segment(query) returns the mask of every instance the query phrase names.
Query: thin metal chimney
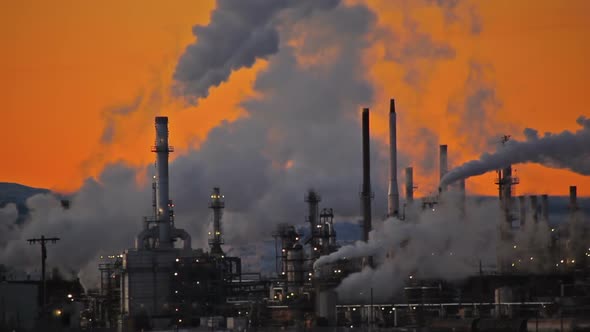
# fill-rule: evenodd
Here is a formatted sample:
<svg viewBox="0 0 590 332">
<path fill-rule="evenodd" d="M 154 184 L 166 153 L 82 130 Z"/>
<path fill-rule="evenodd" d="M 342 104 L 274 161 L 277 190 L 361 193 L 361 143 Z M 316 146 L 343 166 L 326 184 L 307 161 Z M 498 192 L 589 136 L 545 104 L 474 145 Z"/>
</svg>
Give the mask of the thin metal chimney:
<svg viewBox="0 0 590 332">
<path fill-rule="evenodd" d="M 397 179 L 397 154 L 396 121 L 396 116 L 395 103 L 394 99 L 390 99 L 389 125 L 390 133 L 390 162 L 389 177 L 388 200 L 388 210 L 387 217 L 399 217 L 399 195 Z"/>
<path fill-rule="evenodd" d="M 209 238 L 209 243 L 212 256 L 220 257 L 224 255 L 221 245 L 225 243 L 223 242 L 221 220 L 223 214 L 223 210 L 225 206 L 224 200 L 224 196 L 220 192 L 220 187 L 214 187 L 210 197 L 211 198 L 209 206 L 213 211 L 213 229 L 212 233 Z"/>
<path fill-rule="evenodd" d="M 160 248 L 172 248 L 171 229 L 170 203 L 169 196 L 168 157 L 170 152 L 173 152 L 173 148 L 168 145 L 168 117 L 159 116 L 155 118 L 156 139 L 154 148 L 153 146 L 151 151 L 156 153 L 156 166 L 157 174 L 156 178 L 157 190 L 157 210 L 158 232 L 158 240 Z"/>
<path fill-rule="evenodd" d="M 439 164 L 440 176 L 439 180 L 441 180 L 448 171 L 448 149 L 447 145 L 440 145 L 439 148 Z M 448 186 L 444 186 L 439 189 L 442 191 L 446 191 Z"/>
<path fill-rule="evenodd" d="M 530 195 L 529 197 L 530 201 L 530 207 L 532 214 L 534 224 L 538 222 L 538 197 L 534 195 Z"/>
<path fill-rule="evenodd" d="M 319 202 L 321 201 L 321 197 L 313 190 L 309 190 L 307 195 L 305 197 L 305 202 L 308 203 L 308 215 L 306 221 L 310 223 L 311 246 L 314 248 L 312 252 L 312 258 L 318 258 L 320 254 L 321 254 L 319 250 L 322 246 L 322 242 L 321 238 L 322 234 L 322 230 L 321 226 L 319 222 Z"/>
<path fill-rule="evenodd" d="M 369 117 L 369 108 L 363 108 L 362 113 L 362 144 L 363 152 L 362 150 L 363 164 L 363 180 L 361 197 L 363 214 L 363 240 L 368 242 L 369 232 L 371 231 L 372 225 L 371 205 L 372 195 L 370 179 L 370 140 Z"/>
<path fill-rule="evenodd" d="M 408 166 L 405 170 L 405 192 L 406 198 L 408 205 L 412 203 L 413 203 L 413 193 L 414 189 L 413 178 L 413 168 Z"/>
<path fill-rule="evenodd" d="M 570 211 L 571 213 L 575 213 L 578 209 L 579 208 L 577 202 L 577 187 L 575 186 L 570 186 L 569 189 L 569 205 Z"/>
</svg>

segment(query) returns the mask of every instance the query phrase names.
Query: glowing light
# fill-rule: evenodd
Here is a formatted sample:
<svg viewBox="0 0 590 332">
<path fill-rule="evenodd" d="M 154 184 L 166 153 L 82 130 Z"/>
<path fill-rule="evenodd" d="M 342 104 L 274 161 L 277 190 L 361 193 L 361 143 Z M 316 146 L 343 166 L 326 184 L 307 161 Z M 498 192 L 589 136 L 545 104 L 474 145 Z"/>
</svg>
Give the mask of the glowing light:
<svg viewBox="0 0 590 332">
<path fill-rule="evenodd" d="M 62 311 L 60 309 L 56 309 L 54 312 L 55 317 L 56 316 L 60 316 L 62 315 Z"/>
<path fill-rule="evenodd" d="M 535 258 L 531 256 L 530 259 L 531 260 L 533 260 Z"/>
<path fill-rule="evenodd" d="M 71 299 L 73 296 L 72 294 L 67 294 L 67 298 Z"/>
<path fill-rule="evenodd" d="M 515 245 L 512 247 L 515 249 L 518 247 Z"/>
<path fill-rule="evenodd" d="M 413 276 L 411 275 L 410 274 L 409 279 L 413 279 Z"/>
<path fill-rule="evenodd" d="M 176 258 L 175 261 L 178 262 L 179 262 L 179 258 Z"/>
<path fill-rule="evenodd" d="M 178 276 L 178 273 L 176 272 L 174 272 L 174 276 Z"/>
</svg>

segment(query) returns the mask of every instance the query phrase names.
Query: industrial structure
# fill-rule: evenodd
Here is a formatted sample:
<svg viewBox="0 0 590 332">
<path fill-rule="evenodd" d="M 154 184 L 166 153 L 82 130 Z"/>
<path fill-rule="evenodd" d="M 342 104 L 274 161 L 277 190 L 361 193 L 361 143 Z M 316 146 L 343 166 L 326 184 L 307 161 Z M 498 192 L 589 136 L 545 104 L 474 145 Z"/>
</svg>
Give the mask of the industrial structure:
<svg viewBox="0 0 590 332">
<path fill-rule="evenodd" d="M 509 255 L 499 250 L 494 271 L 481 268 L 470 277 L 458 283 L 451 283 L 444 280 L 422 280 L 410 277 L 403 288 L 384 302 L 365 301 L 352 302 L 339 299 L 337 287 L 350 275 L 380 264 L 370 256 L 340 259 L 332 263 L 314 264 L 321 258 L 339 250 L 334 223 L 335 211 L 320 207 L 322 198 L 316 190 L 310 189 L 302 200 L 307 204 L 306 229 L 291 224 L 279 224 L 274 232 L 276 257 L 274 276 L 264 278 L 259 274 L 242 272 L 240 257 L 228 257 L 224 250 L 222 219 L 225 200 L 219 187 L 212 188 L 209 205 L 212 215 L 208 250 L 192 248 L 190 234 L 174 226 L 174 206 L 168 192 L 168 154 L 174 150 L 168 143 L 167 118 L 157 116 L 156 121 L 156 174 L 154 178 L 154 215 L 144 219 L 144 228 L 137 237 L 135 247 L 125 251 L 115 264 L 100 267 L 118 286 L 104 285 L 104 289 L 112 289 L 121 294 L 120 307 L 104 293 L 111 309 L 104 315 L 119 317 L 118 325 L 136 329 L 178 326 L 230 327 L 241 324 L 245 327 L 290 325 L 301 328 L 312 326 L 430 326 L 433 330 L 448 331 L 459 328 L 466 331 L 485 331 L 496 325 L 511 326 L 505 330 L 523 331 L 530 328 L 533 316 L 537 326 L 552 326 L 556 312 L 566 318 L 565 324 L 579 329 L 585 323 L 571 318 L 590 313 L 590 306 L 578 303 L 579 299 L 569 296 L 574 294 L 590 299 L 590 287 L 586 287 L 589 251 L 579 251 L 579 245 L 567 240 L 569 234 L 553 226 L 555 256 L 549 259 L 560 259 L 566 251 L 569 257 L 558 269 L 545 269 L 535 274 L 521 273 L 513 262 L 521 260 L 528 255 L 527 248 L 520 249 Z M 461 214 L 466 214 L 465 180 L 441 189 L 436 195 L 422 197 L 420 204 L 415 204 L 414 168 L 405 167 L 404 203 L 401 210 L 397 176 L 397 142 L 395 101 L 390 99 L 389 168 L 386 217 L 409 223 L 413 222 L 405 210 L 414 206 L 434 211 L 437 205 L 448 204 L 445 196 L 459 192 Z M 498 170 L 499 205 L 506 222 L 498 227 L 498 239 L 508 246 L 519 231 L 533 223 L 548 223 L 548 196 L 514 196 L 514 186 L 519 182 L 511 166 Z M 362 109 L 362 190 L 360 194 L 362 222 L 361 239 L 368 243 L 373 225 L 370 155 L 369 108 Z M 449 170 L 448 145 L 439 145 L 439 177 L 443 177 Z M 572 215 L 579 211 L 576 187 L 571 187 L 569 208 Z M 391 249 L 390 256 L 396 256 L 396 248 Z"/>
<path fill-rule="evenodd" d="M 71 304 L 68 315 L 77 312 L 87 326 L 124 331 L 191 329 L 201 328 L 240 331 L 259 327 L 304 329 L 323 326 L 336 327 L 428 328 L 432 331 L 567 331 L 590 330 L 590 277 L 590 249 L 586 240 L 590 230 L 582 216 L 576 186 L 569 187 L 568 222 L 559 224 L 549 219 L 549 195 L 516 195 L 515 186 L 520 182 L 512 165 L 497 170 L 498 208 L 503 218 L 489 239 L 496 239 L 497 251 L 492 262 L 481 262 L 467 278 L 449 281 L 442 278 L 421 278 L 394 269 L 391 279 L 404 280 L 402 287 L 386 296 L 374 285 L 368 284 L 364 295 L 353 300 L 339 296 L 344 280 L 378 268 L 389 260 L 402 256 L 411 236 L 407 237 L 398 247 L 383 247 L 379 254 L 374 250 L 360 256 L 344 257 L 326 262 L 324 258 L 342 249 L 335 230 L 337 211 L 321 206 L 322 198 L 318 190 L 308 189 L 300 203 L 307 205 L 305 216 L 298 224 L 279 223 L 273 231 L 275 250 L 275 272 L 265 276 L 259 271 L 243 272 L 241 258 L 230 256 L 224 240 L 223 213 L 227 203 L 220 187 L 214 187 L 209 197 L 211 220 L 208 236 L 208 248 L 193 248 L 190 233 L 175 226 L 174 204 L 170 197 L 168 156 L 174 149 L 168 142 L 168 117 L 155 117 L 155 143 L 151 150 L 157 155 L 153 180 L 152 215 L 144 218 L 133 247 L 114 255 L 100 257 L 100 290 L 83 295 L 77 290 L 70 299 L 85 306 L 76 312 Z M 400 200 L 398 184 L 397 137 L 395 100 L 391 99 L 389 105 L 389 154 L 387 212 L 373 214 L 372 206 L 374 195 L 371 187 L 369 109 L 364 107 L 361 113 L 362 171 L 359 246 L 374 246 L 371 238 L 382 222 L 372 215 L 384 215 L 387 223 L 416 223 L 416 213 L 438 213 L 438 207 L 459 203 L 457 219 L 470 214 L 464 179 L 440 189 L 430 196 L 416 195 L 414 179 L 416 169 L 410 166 L 403 168 L 405 179 Z M 525 231 L 535 228 L 549 233 L 551 242 L 548 248 L 517 247 L 515 242 Z M 453 164 L 448 145 L 439 145 L 439 177 L 443 178 Z M 15 298 L 13 289 L 5 290 L 6 285 L 0 284 L 0 296 Z M 529 268 L 534 257 L 545 262 L 534 271 Z M 39 292 L 38 288 L 20 285 L 27 293 Z M 30 240 L 41 243 L 45 257 L 44 241 L 58 240 L 43 238 Z M 534 256 L 542 249 L 546 256 Z M 510 136 L 504 136 L 501 142 L 506 143 Z"/>
</svg>

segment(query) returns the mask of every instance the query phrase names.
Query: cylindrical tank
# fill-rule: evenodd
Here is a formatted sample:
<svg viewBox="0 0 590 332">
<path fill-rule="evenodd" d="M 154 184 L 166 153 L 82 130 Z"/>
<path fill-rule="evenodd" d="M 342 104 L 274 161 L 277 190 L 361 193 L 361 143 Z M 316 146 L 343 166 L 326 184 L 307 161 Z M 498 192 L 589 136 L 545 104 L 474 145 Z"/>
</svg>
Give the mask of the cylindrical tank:
<svg viewBox="0 0 590 332">
<path fill-rule="evenodd" d="M 494 292 L 495 298 L 495 317 L 512 317 L 512 308 L 508 305 L 504 305 L 503 303 L 509 302 L 513 301 L 512 289 L 509 287 L 503 287 L 499 288 L 496 288 Z"/>
<path fill-rule="evenodd" d="M 324 318 L 327 320 L 328 325 L 333 325 L 336 320 L 336 314 L 337 294 L 334 289 L 327 289 L 319 290 L 319 286 L 316 295 L 316 316 Z"/>
<path fill-rule="evenodd" d="M 303 263 L 304 263 L 302 246 L 299 244 L 295 244 L 287 253 L 287 281 L 290 286 L 297 286 L 302 285 L 303 281 L 303 276 L 304 270 Z"/>
</svg>

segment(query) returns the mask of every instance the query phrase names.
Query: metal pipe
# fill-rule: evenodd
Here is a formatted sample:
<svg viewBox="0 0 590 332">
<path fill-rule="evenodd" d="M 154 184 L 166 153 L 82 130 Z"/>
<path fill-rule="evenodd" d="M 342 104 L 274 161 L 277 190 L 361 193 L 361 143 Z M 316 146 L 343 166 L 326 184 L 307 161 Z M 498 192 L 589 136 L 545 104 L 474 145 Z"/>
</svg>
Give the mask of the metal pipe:
<svg viewBox="0 0 590 332">
<path fill-rule="evenodd" d="M 387 217 L 395 217 L 399 216 L 399 195 L 397 179 L 397 152 L 396 117 L 395 102 L 393 98 L 390 101 L 389 123 L 390 135 L 390 162 L 389 177 L 388 200 L 388 210 Z"/>
<path fill-rule="evenodd" d="M 156 140 L 152 151 L 156 153 L 157 189 L 157 216 L 159 233 L 158 238 L 160 248 L 168 248 L 172 247 L 172 240 L 170 234 L 171 225 L 169 203 L 169 197 L 168 156 L 173 150 L 168 144 L 168 117 L 159 116 L 155 118 Z"/>
<path fill-rule="evenodd" d="M 439 163 L 440 181 L 448 171 L 448 149 L 447 145 L 440 145 L 439 148 Z M 444 186 L 439 189 L 442 191 L 446 191 L 448 187 Z"/>
<path fill-rule="evenodd" d="M 363 178 L 362 193 L 363 225 L 363 240 L 367 242 L 372 225 L 371 206 L 372 195 L 370 179 L 370 140 L 369 117 L 369 108 L 364 108 L 362 111 L 362 146 L 363 150 L 362 154 L 363 160 Z"/>
<path fill-rule="evenodd" d="M 409 204 L 413 203 L 413 192 L 414 188 L 413 179 L 413 168 L 408 166 L 405 170 L 405 192 L 407 203 Z"/>
</svg>

